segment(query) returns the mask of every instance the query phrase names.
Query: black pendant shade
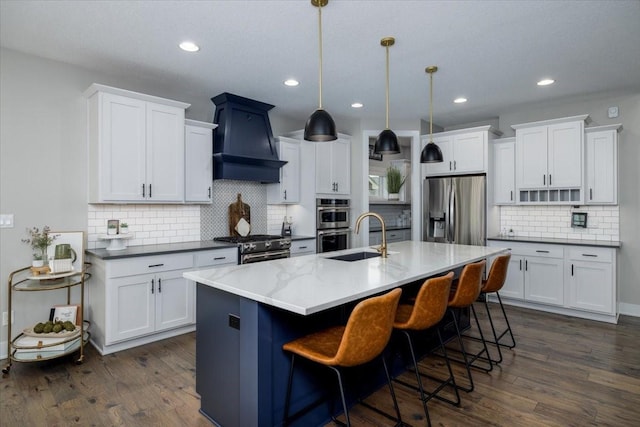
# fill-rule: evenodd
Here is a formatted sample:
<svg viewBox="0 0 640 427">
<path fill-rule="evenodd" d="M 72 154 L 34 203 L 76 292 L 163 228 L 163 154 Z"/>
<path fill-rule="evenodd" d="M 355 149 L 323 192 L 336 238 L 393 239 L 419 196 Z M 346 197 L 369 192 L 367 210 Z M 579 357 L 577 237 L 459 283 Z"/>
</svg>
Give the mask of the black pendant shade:
<svg viewBox="0 0 640 427">
<path fill-rule="evenodd" d="M 317 109 L 309 118 L 306 123 L 304 131 L 304 139 L 310 141 L 332 141 L 337 139 L 337 134 L 335 122 L 328 112 L 323 109 Z"/>
<path fill-rule="evenodd" d="M 423 149 L 421 153 L 420 162 L 423 163 L 435 163 L 443 161 L 443 156 L 441 151 L 439 147 L 433 142 L 429 142 Z"/>
<path fill-rule="evenodd" d="M 396 154 L 400 153 L 400 149 L 396 135 L 393 131 L 389 129 L 385 129 L 379 134 L 374 146 L 374 152 L 378 154 Z"/>
</svg>

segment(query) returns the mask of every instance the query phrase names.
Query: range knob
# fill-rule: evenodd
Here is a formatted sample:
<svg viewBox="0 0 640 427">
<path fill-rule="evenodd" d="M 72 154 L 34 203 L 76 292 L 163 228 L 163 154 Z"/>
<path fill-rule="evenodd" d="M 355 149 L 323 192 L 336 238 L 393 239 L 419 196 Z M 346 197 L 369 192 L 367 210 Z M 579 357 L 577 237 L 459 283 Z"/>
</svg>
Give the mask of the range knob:
<svg viewBox="0 0 640 427">
<path fill-rule="evenodd" d="M 270 248 L 271 246 L 271 241 L 265 241 L 264 244 L 265 248 Z"/>
<path fill-rule="evenodd" d="M 244 246 L 244 251 L 251 251 L 255 249 L 256 247 L 257 246 L 253 243 L 245 243 Z"/>
<path fill-rule="evenodd" d="M 289 240 L 280 240 L 280 246 L 281 248 L 290 247 L 291 241 Z"/>
</svg>

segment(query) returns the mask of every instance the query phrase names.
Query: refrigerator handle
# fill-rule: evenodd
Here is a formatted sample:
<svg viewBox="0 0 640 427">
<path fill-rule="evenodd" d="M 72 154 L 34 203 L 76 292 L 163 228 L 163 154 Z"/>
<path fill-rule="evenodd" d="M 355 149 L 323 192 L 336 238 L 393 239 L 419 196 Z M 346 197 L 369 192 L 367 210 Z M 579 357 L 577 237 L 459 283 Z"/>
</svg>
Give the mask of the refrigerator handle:
<svg viewBox="0 0 640 427">
<path fill-rule="evenodd" d="M 449 196 L 449 216 L 448 214 L 449 222 L 449 234 L 448 239 L 449 243 L 454 243 L 455 233 L 455 184 L 453 180 L 452 181 Z"/>
</svg>

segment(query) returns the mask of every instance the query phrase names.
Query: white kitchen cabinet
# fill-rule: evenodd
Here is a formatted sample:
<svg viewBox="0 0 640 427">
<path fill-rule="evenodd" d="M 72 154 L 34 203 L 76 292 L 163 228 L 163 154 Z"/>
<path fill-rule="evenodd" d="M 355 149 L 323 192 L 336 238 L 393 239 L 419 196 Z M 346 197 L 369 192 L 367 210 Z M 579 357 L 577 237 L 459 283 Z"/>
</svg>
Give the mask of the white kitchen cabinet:
<svg viewBox="0 0 640 427">
<path fill-rule="evenodd" d="M 93 84 L 84 93 L 88 99 L 89 171 L 89 201 L 93 203 L 139 202 L 150 203 L 184 202 L 184 112 L 188 104 L 101 85 Z"/>
<path fill-rule="evenodd" d="M 615 274 L 615 249 L 605 248 L 576 247 L 569 250 L 567 273 L 567 281 L 569 286 L 568 305 L 573 308 L 605 313 L 610 314 L 615 312 L 616 297 Z"/>
<path fill-rule="evenodd" d="M 291 243 L 290 252 L 290 256 L 294 257 L 312 254 L 316 254 L 316 239 L 311 239 L 293 240 Z"/>
<path fill-rule="evenodd" d="M 515 138 L 504 138 L 495 140 L 491 143 L 492 167 L 492 171 L 491 175 L 493 182 L 493 204 L 498 205 L 506 205 L 515 203 Z"/>
<path fill-rule="evenodd" d="M 185 120 L 185 202 L 190 203 L 211 203 L 212 199 L 213 159 L 213 130 L 218 126 L 214 124 L 189 120 Z"/>
<path fill-rule="evenodd" d="M 489 240 L 487 246 L 509 248 L 512 254 L 506 280 L 500 294 L 505 303 L 535 309 L 613 323 L 617 322 L 616 248 L 579 245 L 568 245 Z"/>
<path fill-rule="evenodd" d="M 441 149 L 443 156 L 443 162 L 439 163 L 428 163 L 422 165 L 423 176 L 446 175 L 477 173 L 482 173 L 487 172 L 488 162 L 488 142 L 499 133 L 489 126 L 482 126 L 473 128 L 444 132 L 433 135 L 433 141 Z M 429 136 L 421 136 L 421 149 L 429 142 Z"/>
<path fill-rule="evenodd" d="M 321 142 L 315 143 L 315 165 L 316 187 L 316 193 L 321 194 L 350 195 L 350 155 L 351 151 L 350 138 L 345 136 L 340 135 L 337 140 L 329 142 Z"/>
<path fill-rule="evenodd" d="M 92 285 L 89 291 L 89 311 L 91 322 L 91 341 L 101 354 L 106 354 L 188 332 L 195 330 L 196 288 L 195 282 L 183 278 L 183 273 L 198 268 L 226 265 L 237 265 L 237 246 L 212 250 L 183 252 L 160 255 L 107 259 L 90 256 L 92 267 Z"/>
<path fill-rule="evenodd" d="M 585 121 L 589 115 L 585 115 L 516 125 L 511 126 L 516 132 L 516 151 L 516 188 L 518 192 L 518 203 L 557 203 L 574 204 L 582 202 L 583 164 L 584 160 L 583 139 Z"/>
<path fill-rule="evenodd" d="M 585 203 L 602 205 L 607 204 L 617 204 L 618 152 L 618 134 L 622 129 L 622 125 L 617 124 L 615 125 L 599 126 L 585 129 L 586 140 L 585 145 L 586 181 L 585 182 Z"/>
<path fill-rule="evenodd" d="M 287 162 L 284 166 L 280 168 L 280 182 L 267 185 L 267 204 L 297 204 L 300 200 L 300 176 L 301 152 L 300 141 L 291 138 L 279 137 L 277 139 L 279 159 Z"/>
</svg>

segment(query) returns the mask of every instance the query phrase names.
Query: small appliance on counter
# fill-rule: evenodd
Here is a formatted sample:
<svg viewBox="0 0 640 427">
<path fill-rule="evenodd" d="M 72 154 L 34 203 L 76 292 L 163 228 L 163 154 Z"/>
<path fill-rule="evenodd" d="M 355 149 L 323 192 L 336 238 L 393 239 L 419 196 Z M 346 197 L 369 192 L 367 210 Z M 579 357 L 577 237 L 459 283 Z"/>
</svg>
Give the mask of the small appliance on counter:
<svg viewBox="0 0 640 427">
<path fill-rule="evenodd" d="M 286 217 L 285 215 L 282 225 L 282 229 L 281 233 L 282 237 L 290 237 L 292 234 L 292 217 Z"/>
</svg>

